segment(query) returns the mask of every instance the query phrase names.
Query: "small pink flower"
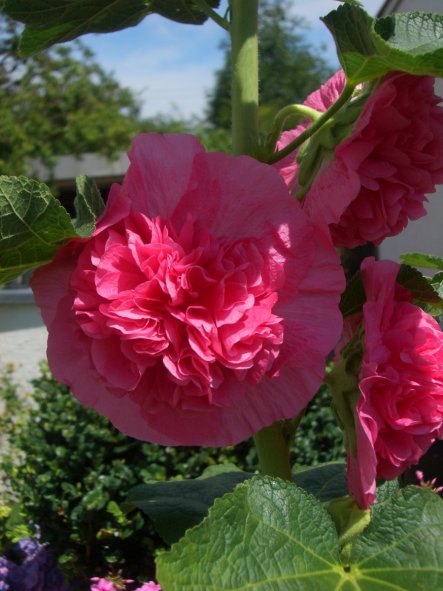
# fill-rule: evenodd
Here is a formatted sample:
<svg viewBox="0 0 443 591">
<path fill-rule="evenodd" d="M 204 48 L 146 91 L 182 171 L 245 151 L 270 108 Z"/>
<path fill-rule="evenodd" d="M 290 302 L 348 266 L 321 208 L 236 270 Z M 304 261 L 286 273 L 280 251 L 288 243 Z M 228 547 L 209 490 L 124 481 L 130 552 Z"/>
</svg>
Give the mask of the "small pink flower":
<svg viewBox="0 0 443 591">
<path fill-rule="evenodd" d="M 339 295 L 343 288 L 343 274 L 326 228 L 314 226 L 288 192 L 277 171 L 248 157 L 233 157 L 219 153 L 206 153 L 197 139 L 191 136 L 147 134 L 136 137 L 130 154 L 131 164 L 123 183 L 112 187 L 105 211 L 90 238 L 74 240 L 59 250 L 53 262 L 37 270 L 31 284 L 49 330 L 48 361 L 57 379 L 69 385 L 79 400 L 109 417 L 117 428 L 133 437 L 167 445 L 230 445 L 245 439 L 266 425 L 296 415 L 310 400 L 322 381 L 325 357 L 338 340 L 342 323 L 338 308 Z"/>
<path fill-rule="evenodd" d="M 435 192 L 435 186 L 443 181 L 443 108 L 439 106 L 441 99 L 434 94 L 434 78 L 395 73 L 387 76 L 367 101 L 349 136 L 335 147 L 333 160 L 325 162 L 305 198 L 304 207 L 313 219 L 323 218 L 329 226 L 335 246 L 352 248 L 370 241 L 377 245 L 385 238 L 400 233 L 409 222 L 425 215 L 425 195 Z M 336 101 L 345 86 L 345 76 L 339 71 L 324 85 L 306 100 L 306 105 L 323 112 Z M 283 160 L 278 166 L 283 177 L 289 185 L 296 183 L 298 168 L 293 155 Z M 298 136 L 306 126 L 299 126 L 294 130 L 283 134 L 277 146 L 279 150 Z"/>
<path fill-rule="evenodd" d="M 418 470 L 415 472 L 417 479 L 419 482 L 419 486 L 426 488 L 428 488 L 437 493 L 443 492 L 443 486 L 436 486 L 437 478 L 433 478 L 432 480 L 428 481 L 424 480 L 424 475 L 422 471 Z"/>
<path fill-rule="evenodd" d="M 375 478 L 392 479 L 398 476 L 409 466 L 416 463 L 427 450 L 435 439 L 443 437 L 443 335 L 435 320 L 412 303 L 409 291 L 395 282 L 400 266 L 392 261 L 376 261 L 371 257 L 362 262 L 361 273 L 366 295 L 366 302 L 363 307 L 364 355 L 359 378 L 360 395 L 355 414 L 356 444 L 356 457 L 348 453 L 348 480 L 351 493 L 361 506 L 367 508 L 375 499 Z"/>
<path fill-rule="evenodd" d="M 162 590 L 161 586 L 152 581 L 145 583 L 140 587 L 135 590 L 136 591 L 162 591 Z"/>
<path fill-rule="evenodd" d="M 90 578 L 93 583 L 93 584 L 90 589 L 92 591 L 118 591 L 118 587 L 114 585 L 114 583 L 108 579 L 95 577 L 94 578 Z"/>
</svg>

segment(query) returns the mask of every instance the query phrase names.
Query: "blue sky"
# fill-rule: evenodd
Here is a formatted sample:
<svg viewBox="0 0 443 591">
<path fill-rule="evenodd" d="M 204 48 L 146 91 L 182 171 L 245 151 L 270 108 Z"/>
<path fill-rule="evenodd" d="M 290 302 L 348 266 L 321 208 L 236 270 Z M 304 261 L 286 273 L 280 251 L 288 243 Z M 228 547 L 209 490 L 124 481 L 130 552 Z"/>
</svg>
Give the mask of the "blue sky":
<svg viewBox="0 0 443 591">
<path fill-rule="evenodd" d="M 222 66 L 223 54 L 219 47 L 221 41 L 228 34 L 210 20 L 201 26 L 181 25 L 152 14 L 135 27 L 111 34 L 85 36 L 84 40 L 96 54 L 97 59 L 107 71 L 111 71 L 122 84 L 131 88 L 137 93 L 142 101 L 144 116 L 153 116 L 159 113 L 188 117 L 203 115 L 206 93 L 213 85 L 215 71 Z M 336 0 L 292 0 L 293 13 L 303 17 L 309 26 L 306 37 L 315 48 L 325 44 L 327 48 L 324 55 L 333 65 L 337 65 L 333 41 L 326 27 L 318 19 L 338 6 Z M 383 4 L 383 0 L 361 0 L 365 8 L 370 14 L 375 14 L 379 7 Z"/>
</svg>

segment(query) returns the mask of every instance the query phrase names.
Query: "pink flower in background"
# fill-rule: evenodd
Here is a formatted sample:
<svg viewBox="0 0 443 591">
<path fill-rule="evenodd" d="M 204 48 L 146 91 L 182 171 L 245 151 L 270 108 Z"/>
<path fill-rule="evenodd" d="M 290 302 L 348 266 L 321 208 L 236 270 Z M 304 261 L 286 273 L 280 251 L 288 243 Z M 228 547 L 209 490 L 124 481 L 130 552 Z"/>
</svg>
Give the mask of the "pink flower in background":
<svg viewBox="0 0 443 591">
<path fill-rule="evenodd" d="M 443 108 L 439 106 L 440 98 L 434 94 L 434 78 L 395 73 L 387 76 L 367 101 L 349 136 L 335 147 L 333 160 L 325 163 L 307 194 L 304 207 L 313 219 L 323 217 L 330 228 L 333 241 L 336 246 L 352 248 L 370 241 L 377 245 L 385 238 L 400 233 L 409 222 L 425 215 L 425 195 L 434 192 L 436 184 L 443 182 Z M 345 86 L 345 76 L 339 72 L 306 100 L 306 104 L 319 111 L 326 111 L 337 99 Z M 289 186 L 295 182 L 298 169 L 292 154 L 279 164 L 280 172 Z M 281 149 L 301 133 L 305 126 L 299 126 L 294 130 L 283 134 L 276 148 Z"/>
<path fill-rule="evenodd" d="M 91 579 L 92 584 L 89 591 L 118 591 L 123 588 L 119 585 L 116 585 L 110 580 L 103 578 L 95 577 Z"/>
<path fill-rule="evenodd" d="M 135 590 L 136 591 L 162 591 L 162 590 L 161 586 L 152 581 L 145 583 L 140 587 Z"/>
<path fill-rule="evenodd" d="M 356 458 L 348 453 L 348 478 L 350 491 L 361 506 L 366 507 L 375 500 L 375 478 L 392 479 L 398 476 L 409 466 L 417 462 L 436 438 L 443 438 L 443 335 L 435 320 L 412 303 L 410 292 L 395 282 L 400 265 L 390 261 L 376 261 L 371 257 L 362 262 L 361 273 L 366 295 L 366 302 L 363 307 L 364 356 L 359 377 L 360 398 L 356 410 Z"/>
<path fill-rule="evenodd" d="M 337 341 L 342 327 L 338 304 L 344 277 L 326 227 L 315 227 L 291 197 L 276 170 L 249 158 L 207 152 L 193 136 L 146 134 L 135 138 L 130 154 L 131 163 L 123 183 L 112 187 L 105 210 L 91 238 L 74 240 L 60 250 L 52 263 L 37 270 L 31 284 L 49 331 L 48 360 L 55 377 L 71 387 L 78 400 L 108 416 L 117 428 L 133 437 L 167 445 L 225 445 L 237 443 L 274 421 L 295 416 L 310 400 L 322 381 L 325 357 Z"/>
<path fill-rule="evenodd" d="M 423 471 L 417 470 L 415 472 L 416 477 L 418 481 L 418 486 L 426 488 L 428 488 L 438 494 L 443 492 L 443 486 L 437 486 L 437 479 L 436 477 L 430 480 L 425 480 Z"/>
</svg>

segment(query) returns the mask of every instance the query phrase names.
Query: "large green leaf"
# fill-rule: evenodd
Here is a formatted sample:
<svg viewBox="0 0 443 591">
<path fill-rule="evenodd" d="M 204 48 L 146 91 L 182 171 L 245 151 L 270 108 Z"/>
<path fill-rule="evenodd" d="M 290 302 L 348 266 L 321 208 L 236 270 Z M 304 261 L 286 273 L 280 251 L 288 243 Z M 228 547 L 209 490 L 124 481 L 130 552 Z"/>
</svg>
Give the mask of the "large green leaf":
<svg viewBox="0 0 443 591">
<path fill-rule="evenodd" d="M 326 502 L 336 498 L 344 496 L 348 493 L 346 475 L 346 464 L 342 462 L 332 462 L 311 468 L 307 468 L 293 474 L 293 482 L 298 486 L 315 496 L 319 501 Z"/>
<path fill-rule="evenodd" d="M 231 464 L 220 464 L 206 469 L 201 477 L 192 480 L 159 482 L 153 482 L 137 486 L 130 493 L 128 500 L 148 515 L 153 522 L 156 529 L 165 541 L 170 544 L 177 541 L 185 534 L 186 530 L 200 523 L 207 514 L 209 509 L 216 499 L 233 490 L 237 484 L 253 477 L 252 473 L 243 472 Z M 302 488 L 308 491 L 322 501 L 327 501 L 347 494 L 346 475 L 346 467 L 344 463 L 335 462 L 312 468 L 308 468 L 294 474 L 293 481 Z"/>
<path fill-rule="evenodd" d="M 75 226 L 78 233 L 83 236 L 89 236 L 94 230 L 96 220 L 104 210 L 105 205 L 95 181 L 85 175 L 80 175 L 76 177 L 76 196 L 74 200 L 74 206 L 77 214 L 75 222 Z"/>
<path fill-rule="evenodd" d="M 429 254 L 421 253 L 406 253 L 399 256 L 404 264 L 412 266 L 443 270 L 443 258 L 438 256 Z"/>
<path fill-rule="evenodd" d="M 48 187 L 44 184 L 25 177 L 12 177 L 0 176 L 0 284 L 10 281 L 32 267 L 38 266 L 49 262 L 60 245 L 77 235 L 68 213 L 53 196 Z"/>
<path fill-rule="evenodd" d="M 362 591 L 382 591 L 386 590 L 399 591 L 427 591 L 443 589 L 443 502 L 436 493 L 428 489 L 413 487 L 408 487 L 373 506 L 372 521 L 361 537 L 356 540 L 351 557 L 351 573 L 358 582 Z"/>
<path fill-rule="evenodd" d="M 412 487 L 387 496 L 385 500 L 374 507 L 372 522 L 354 544 L 349 566 L 340 564 L 337 532 L 327 511 L 318 500 L 290 483 L 267 477 L 256 477 L 237 486 L 234 492 L 216 500 L 207 517 L 199 526 L 188 531 L 183 539 L 157 558 L 157 577 L 164 591 L 400 591 L 436 590 L 443 588 L 443 503 L 433 491 Z"/>
<path fill-rule="evenodd" d="M 20 50 L 25 57 L 51 46 L 56 43 L 69 41 L 87 33 L 102 33 L 115 31 L 136 25 L 145 17 L 153 13 L 158 13 L 170 19 L 185 23 L 202 24 L 207 18 L 193 0 L 125 0 L 67 0 L 6 0 L 4 10 L 11 18 L 25 23 L 26 27 L 21 39 Z M 209 0 L 208 4 L 213 7 L 218 6 L 220 0 Z"/>
<path fill-rule="evenodd" d="M 417 12 L 407 13 L 395 13 L 383 18 L 373 19 L 359 5 L 346 3 L 328 14 L 323 20 L 335 38 L 339 59 L 348 80 L 354 84 L 380 77 L 393 70 L 397 70 L 417 75 L 443 76 L 443 15 Z"/>
<path fill-rule="evenodd" d="M 152 12 L 145 0 L 97 0 L 93 2 L 85 0 L 5 0 L 5 12 L 12 18 L 26 24 L 26 28 L 22 36 L 20 47 L 22 55 L 27 56 L 42 50 L 56 43 L 68 41 L 86 33 L 101 33 L 115 31 L 138 24 L 143 18 Z"/>
<path fill-rule="evenodd" d="M 135 505 L 149 516 L 158 532 L 167 543 L 173 543 L 182 537 L 187 529 L 196 525 L 202 521 L 215 499 L 234 489 L 236 485 L 253 476 L 252 474 L 243 472 L 237 469 L 231 464 L 224 465 L 222 464 L 208 469 L 197 479 L 180 481 L 154 482 L 136 486 L 130 493 L 128 500 Z"/>
<path fill-rule="evenodd" d="M 149 0 L 148 3 L 152 11 L 157 13 L 171 20 L 187 24 L 201 24 L 205 21 L 207 17 L 199 8 L 198 3 L 193 0 L 170 0 L 166 2 L 163 0 Z M 220 5 L 220 0 L 206 0 L 206 4 L 212 8 L 216 8 Z"/>
<path fill-rule="evenodd" d="M 407 265 L 402 264 L 396 280 L 400 284 L 407 288 L 411 293 L 414 299 L 419 303 L 429 304 L 436 308 L 443 308 L 443 301 L 436 290 L 433 286 L 430 279 L 424 276 L 416 269 Z"/>
</svg>

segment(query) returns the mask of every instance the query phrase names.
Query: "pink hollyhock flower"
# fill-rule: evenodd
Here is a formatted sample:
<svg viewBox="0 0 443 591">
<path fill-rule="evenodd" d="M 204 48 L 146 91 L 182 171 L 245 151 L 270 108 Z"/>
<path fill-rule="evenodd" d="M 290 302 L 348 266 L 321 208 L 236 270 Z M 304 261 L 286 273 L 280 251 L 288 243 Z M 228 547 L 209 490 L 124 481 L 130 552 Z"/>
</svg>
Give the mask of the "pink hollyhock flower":
<svg viewBox="0 0 443 591">
<path fill-rule="evenodd" d="M 440 98 L 434 94 L 434 78 L 395 73 L 387 76 L 366 102 L 351 134 L 335 148 L 333 161 L 325 164 L 305 197 L 305 208 L 315 220 L 322 216 L 329 225 L 335 246 L 352 248 L 370 241 L 377 245 L 385 238 L 400 233 L 410 220 L 414 220 L 426 214 L 424 207 L 425 195 L 435 191 L 435 185 L 443 181 L 443 109 L 439 106 Z M 309 98 L 305 103 L 319 111 L 326 111 L 337 99 L 345 86 L 345 76 L 339 72 Z M 292 157 L 292 167 L 288 156 L 280 166 L 285 180 L 290 181 L 297 173 L 298 169 Z M 284 147 L 302 131 L 304 127 L 300 126 L 295 130 L 283 135 L 277 148 Z"/>
<path fill-rule="evenodd" d="M 233 157 L 219 153 L 207 153 L 195 137 L 184 135 L 145 134 L 135 138 L 130 154 L 131 164 L 122 185 L 113 185 L 104 211 L 91 238 L 74 240 L 60 249 L 53 262 L 37 270 L 31 284 L 49 331 L 48 360 L 55 377 L 70 386 L 80 401 L 108 416 L 117 428 L 133 437 L 166 445 L 233 445 L 277 420 L 293 417 L 309 402 L 322 380 L 325 357 L 339 337 L 342 322 L 338 309 L 339 295 L 343 288 L 343 274 L 326 228 L 315 227 L 290 196 L 276 170 L 249 157 Z"/>
<path fill-rule="evenodd" d="M 410 292 L 395 282 L 400 265 L 390 261 L 376 261 L 371 257 L 362 262 L 361 273 L 366 295 L 362 316 L 364 355 L 359 377 L 360 396 L 355 412 L 356 456 L 348 452 L 348 479 L 350 492 L 361 506 L 367 508 L 375 499 L 375 478 L 392 479 L 398 476 L 409 466 L 417 462 L 436 438 L 443 438 L 443 335 L 437 323 L 434 319 L 412 303 Z"/>
</svg>

